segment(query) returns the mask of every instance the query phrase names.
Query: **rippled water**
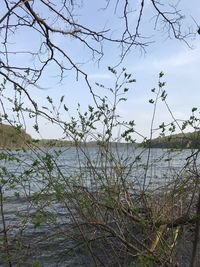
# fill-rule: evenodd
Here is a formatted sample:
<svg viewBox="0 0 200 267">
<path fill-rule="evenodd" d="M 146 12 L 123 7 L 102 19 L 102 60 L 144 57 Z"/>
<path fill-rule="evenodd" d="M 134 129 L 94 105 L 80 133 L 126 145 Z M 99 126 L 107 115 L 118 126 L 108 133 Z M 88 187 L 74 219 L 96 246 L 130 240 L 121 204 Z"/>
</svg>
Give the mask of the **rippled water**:
<svg viewBox="0 0 200 267">
<path fill-rule="evenodd" d="M 170 177 L 172 178 L 172 174 L 176 174 L 181 171 L 187 162 L 186 159 L 193 152 L 190 150 L 175 151 L 159 149 L 151 149 L 150 151 L 141 149 L 137 149 L 127 146 L 112 149 L 112 155 L 108 155 L 106 159 L 105 154 L 102 156 L 100 151 L 95 147 L 83 148 L 82 149 L 74 147 L 66 148 L 45 148 L 38 150 L 8 152 L 19 160 L 0 160 L 0 167 L 5 167 L 8 171 L 8 178 L 4 175 L 5 179 L 11 179 L 12 173 L 19 178 L 18 185 L 15 191 L 17 190 L 21 190 L 23 186 L 31 191 L 28 193 L 40 191 L 42 186 L 47 186 L 43 178 L 46 174 L 46 163 L 45 159 L 46 155 L 51 155 L 53 158 L 53 169 L 50 175 L 58 178 L 62 176 L 69 177 L 74 176 L 74 177 L 82 175 L 82 182 L 86 182 L 87 185 L 92 182 L 92 168 L 95 168 L 96 174 L 101 174 L 102 169 L 105 175 L 105 168 L 108 175 L 112 175 L 113 169 L 117 166 L 125 170 L 123 174 L 124 176 L 128 175 L 129 181 L 137 181 L 138 184 L 143 184 L 143 180 L 146 179 L 146 186 L 150 185 L 155 187 L 169 181 Z M 6 195 L 12 195 L 14 191 L 11 185 L 3 187 Z M 36 165 L 31 165 L 35 162 L 39 163 Z M 115 159 L 112 160 L 113 155 Z"/>
<path fill-rule="evenodd" d="M 34 202 L 31 198 L 35 193 L 40 192 L 51 195 L 52 191 L 46 189 L 57 180 L 64 181 L 65 185 L 68 178 L 83 186 L 87 186 L 92 189 L 94 176 L 100 177 L 103 174 L 109 176 L 117 174 L 116 168 L 123 172 L 123 178 L 131 184 L 135 189 L 139 189 L 146 184 L 144 188 L 153 189 L 166 185 L 178 175 L 179 175 L 188 168 L 191 168 L 190 164 L 183 168 L 188 161 L 187 159 L 193 152 L 190 150 L 174 151 L 157 149 L 145 150 L 128 146 L 112 147 L 112 153 L 103 153 L 95 147 L 91 147 L 77 148 L 73 147 L 67 148 L 44 148 L 39 150 L 19 151 L 0 151 L 10 156 L 10 158 L 0 160 L 1 181 L 1 185 L 4 198 L 3 208 L 6 225 L 8 229 L 9 244 L 11 252 L 13 251 L 13 258 L 20 262 L 20 260 L 27 263 L 18 266 L 32 266 L 34 261 L 40 260 L 43 266 L 93 266 L 88 263 L 88 256 L 85 261 L 85 265 L 81 265 L 84 261 L 85 254 L 79 249 L 77 253 L 66 254 L 66 251 L 70 251 L 70 248 L 76 246 L 78 241 L 69 238 L 68 234 L 70 223 L 70 212 L 63 203 L 58 203 L 53 197 L 39 204 Z M 37 210 L 38 213 L 38 205 L 49 215 L 47 223 L 40 223 L 39 227 L 35 227 L 34 220 L 34 215 Z M 7 261 L 3 258 L 7 254 L 2 250 L 0 262 L 0 266 L 7 266 Z M 3 232 L 1 232 L 1 240 L 3 240 Z M 2 218 L 0 218 L 0 225 L 2 225 Z M 0 246 L 2 247 L 3 241 L 1 241 Z M 47 158 L 52 155 L 51 159 Z"/>
</svg>

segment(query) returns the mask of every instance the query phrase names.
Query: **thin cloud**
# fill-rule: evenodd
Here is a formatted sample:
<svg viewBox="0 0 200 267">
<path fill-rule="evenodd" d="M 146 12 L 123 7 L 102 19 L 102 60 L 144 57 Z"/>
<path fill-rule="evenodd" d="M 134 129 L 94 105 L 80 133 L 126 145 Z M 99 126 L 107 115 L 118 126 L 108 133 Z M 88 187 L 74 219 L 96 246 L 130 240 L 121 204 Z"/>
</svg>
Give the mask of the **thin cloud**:
<svg viewBox="0 0 200 267">
<path fill-rule="evenodd" d="M 200 57 L 200 48 L 192 50 L 185 50 L 180 52 L 180 53 L 172 55 L 170 57 L 158 60 L 153 60 L 152 64 L 153 68 L 158 69 L 160 69 L 165 68 L 165 69 L 181 67 L 185 67 L 189 65 L 195 66 L 198 62 L 199 65 Z"/>
<path fill-rule="evenodd" d="M 195 49 L 189 49 L 187 48 L 183 50 L 178 53 L 170 53 L 169 51 L 164 55 L 156 54 L 158 55 L 151 56 L 149 59 L 145 58 L 142 60 L 138 60 L 136 65 L 134 67 L 133 71 L 147 71 L 148 73 L 152 72 L 154 73 L 161 70 L 168 71 L 178 72 L 186 70 L 189 71 L 198 69 L 199 64 L 200 60 L 200 47 L 199 47 Z"/>
</svg>

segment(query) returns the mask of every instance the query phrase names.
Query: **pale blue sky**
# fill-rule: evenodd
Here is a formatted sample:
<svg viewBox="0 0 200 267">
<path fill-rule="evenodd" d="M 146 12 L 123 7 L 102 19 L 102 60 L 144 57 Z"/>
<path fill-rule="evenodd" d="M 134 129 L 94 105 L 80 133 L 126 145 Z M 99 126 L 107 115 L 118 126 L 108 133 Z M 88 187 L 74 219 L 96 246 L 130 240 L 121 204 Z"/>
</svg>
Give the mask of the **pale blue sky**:
<svg viewBox="0 0 200 267">
<path fill-rule="evenodd" d="M 127 71 L 132 73 L 137 82 L 131 87 L 133 87 L 128 93 L 128 101 L 120 106 L 118 111 L 124 120 L 135 120 L 136 124 L 136 130 L 145 135 L 149 136 L 151 117 L 152 119 L 153 106 L 147 102 L 152 96 L 151 89 L 157 86 L 159 72 L 162 71 L 165 73 L 164 81 L 166 81 L 166 90 L 168 94 L 168 103 L 175 117 L 179 119 L 187 119 L 191 112 L 192 106 L 200 107 L 200 92 L 199 83 L 200 61 L 200 36 L 198 35 L 192 40 L 188 40 L 192 47 L 192 50 L 182 42 L 175 40 L 166 39 L 166 35 L 157 31 L 152 31 L 153 20 L 151 19 L 153 15 L 150 5 L 147 4 L 145 8 L 146 15 L 144 21 L 141 25 L 142 29 L 146 36 L 151 36 L 155 42 L 149 45 L 146 49 L 146 54 L 134 48 L 127 56 L 119 68 L 126 67 Z M 73 116 L 79 102 L 83 111 L 88 104 L 92 104 L 92 98 L 87 87 L 81 77 L 76 82 L 76 73 L 70 70 L 60 84 L 56 78 L 58 74 L 58 70 L 52 64 L 46 71 L 40 83 L 42 89 L 30 88 L 29 91 L 33 98 L 41 105 L 45 105 L 47 95 L 51 96 L 57 104 L 61 96 L 65 94 L 65 103 L 71 110 Z M 104 48 L 105 55 L 99 64 L 92 61 L 88 61 L 91 57 L 76 41 L 72 40 L 66 43 L 66 39 L 62 35 L 54 41 L 62 47 L 66 48 L 71 56 L 75 61 L 82 62 L 86 61 L 88 62 L 80 67 L 89 74 L 89 78 L 92 84 L 96 82 L 102 83 L 106 85 L 111 85 L 114 81 L 107 70 L 107 66 L 113 66 L 119 62 L 119 52 L 115 46 L 106 44 Z M 103 27 L 107 28 L 112 25 L 114 35 L 120 30 L 123 25 L 120 20 L 111 12 L 114 6 L 110 6 L 106 11 L 101 11 L 97 5 L 98 1 L 87 0 L 83 10 L 77 18 L 78 21 L 99 30 Z M 191 15 L 198 21 L 200 10 L 200 4 L 198 0 L 190 1 L 182 0 L 180 6 L 186 16 L 186 24 L 193 27 L 193 31 L 196 27 Z M 37 47 L 38 36 L 34 36 L 28 31 L 23 32 L 18 32 L 18 35 L 14 37 L 12 47 L 23 50 L 32 47 Z M 41 137 L 46 138 L 61 138 L 61 132 L 57 127 L 41 120 Z M 170 121 L 170 116 L 163 104 L 158 106 L 155 123 L 155 128 L 164 121 Z M 30 58 L 28 59 L 22 56 L 13 58 L 13 62 L 21 62 L 28 65 L 33 63 Z M 38 137 L 33 128 L 31 120 L 28 120 L 26 124 L 28 132 L 34 137 Z M 134 11 L 130 16 L 131 26 L 135 25 L 135 15 Z M 118 16 L 119 17 L 121 11 L 119 5 Z M 40 10 L 41 14 L 44 10 Z"/>
</svg>

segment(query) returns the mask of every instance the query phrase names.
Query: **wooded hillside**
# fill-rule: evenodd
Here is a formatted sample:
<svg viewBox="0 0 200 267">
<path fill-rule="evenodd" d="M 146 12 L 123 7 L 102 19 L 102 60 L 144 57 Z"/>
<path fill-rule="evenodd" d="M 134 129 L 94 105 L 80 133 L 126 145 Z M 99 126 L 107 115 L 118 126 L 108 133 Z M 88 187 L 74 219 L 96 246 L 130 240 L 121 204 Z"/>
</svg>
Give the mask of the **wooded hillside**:
<svg viewBox="0 0 200 267">
<path fill-rule="evenodd" d="M 27 142 L 31 142 L 32 140 L 31 136 L 27 134 L 24 130 L 20 129 L 17 129 L 16 127 L 9 125 L 4 124 L 0 124 L 0 148 L 3 149 L 5 148 L 8 149 L 23 148 L 27 146 Z"/>
<path fill-rule="evenodd" d="M 198 149 L 200 146 L 200 132 L 198 131 L 190 133 L 184 133 L 176 134 L 169 136 L 162 136 L 151 140 L 150 143 L 150 147 L 155 148 L 175 148 L 179 149 L 186 148 L 194 148 Z"/>
</svg>

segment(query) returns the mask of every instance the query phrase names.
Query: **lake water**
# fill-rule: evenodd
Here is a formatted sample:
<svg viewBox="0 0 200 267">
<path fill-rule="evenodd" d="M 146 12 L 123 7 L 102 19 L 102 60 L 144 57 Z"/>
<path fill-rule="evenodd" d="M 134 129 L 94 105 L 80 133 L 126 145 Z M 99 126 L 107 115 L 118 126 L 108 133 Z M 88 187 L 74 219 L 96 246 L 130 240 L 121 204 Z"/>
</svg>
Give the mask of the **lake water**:
<svg viewBox="0 0 200 267">
<path fill-rule="evenodd" d="M 113 181 L 119 177 L 131 185 L 134 190 L 154 190 L 164 186 L 169 186 L 175 180 L 180 179 L 194 167 L 193 157 L 189 158 L 194 151 L 188 150 L 176 151 L 157 149 L 146 150 L 129 146 L 113 147 L 108 151 L 103 150 L 96 147 L 86 147 L 78 148 L 74 147 L 64 148 L 41 148 L 36 150 L 20 151 L 1 151 L 4 155 L 0 159 L 1 186 L 4 198 L 5 197 L 3 205 L 5 221 L 8 228 L 8 238 L 13 251 L 18 250 L 17 255 L 14 251 L 13 258 L 20 262 L 20 258 L 24 260 L 27 264 L 22 266 L 31 266 L 34 261 L 40 260 L 43 266 L 93 266 L 86 261 L 85 265 L 81 265 L 84 260 L 84 256 L 83 252 L 79 251 L 82 256 L 76 254 L 72 255 L 66 255 L 66 251 L 77 245 L 77 241 L 69 238 L 66 233 L 66 228 L 70 223 L 70 212 L 63 203 L 59 203 L 53 199 L 50 201 L 43 201 L 39 204 L 32 201 L 31 196 L 37 193 L 51 194 L 55 188 L 55 184 L 59 181 L 59 185 L 66 186 L 68 181 L 73 184 L 87 187 L 91 190 L 94 190 L 100 178 L 100 186 L 105 182 L 104 178 L 112 177 Z M 38 213 L 38 207 L 44 209 L 46 213 L 50 214 L 51 220 L 47 223 L 41 223 L 40 227 L 35 227 L 34 222 L 34 215 L 37 210 Z M 7 266 L 7 262 L 3 257 L 5 253 L 0 252 L 0 266 Z M 20 242 L 18 249 L 16 243 L 19 238 Z M 198 157 L 195 162 L 198 164 L 199 160 Z M 0 226 L 2 221 L 0 217 Z"/>
<path fill-rule="evenodd" d="M 93 178 L 105 176 L 113 177 L 118 175 L 117 171 L 121 171 L 124 180 L 131 182 L 135 188 L 156 188 L 162 185 L 167 184 L 176 176 L 189 169 L 193 165 L 192 158 L 190 163 L 187 159 L 194 152 L 188 149 L 180 151 L 176 151 L 157 149 L 146 150 L 129 146 L 112 147 L 109 152 L 103 151 L 95 147 L 86 147 L 78 148 L 74 147 L 64 148 L 42 148 L 37 150 L 19 151 L 1 151 L 10 157 L 10 160 L 6 159 L 0 160 L 0 171 L 3 167 L 2 174 L 4 181 L 9 180 L 9 183 L 2 184 L 5 196 L 11 196 L 17 192 L 29 195 L 37 191 L 41 191 L 43 187 L 46 187 L 48 178 L 61 179 L 68 177 L 71 179 L 78 179 L 82 185 L 90 186 L 93 182 Z M 6 167 L 6 173 L 4 170 Z"/>
</svg>

